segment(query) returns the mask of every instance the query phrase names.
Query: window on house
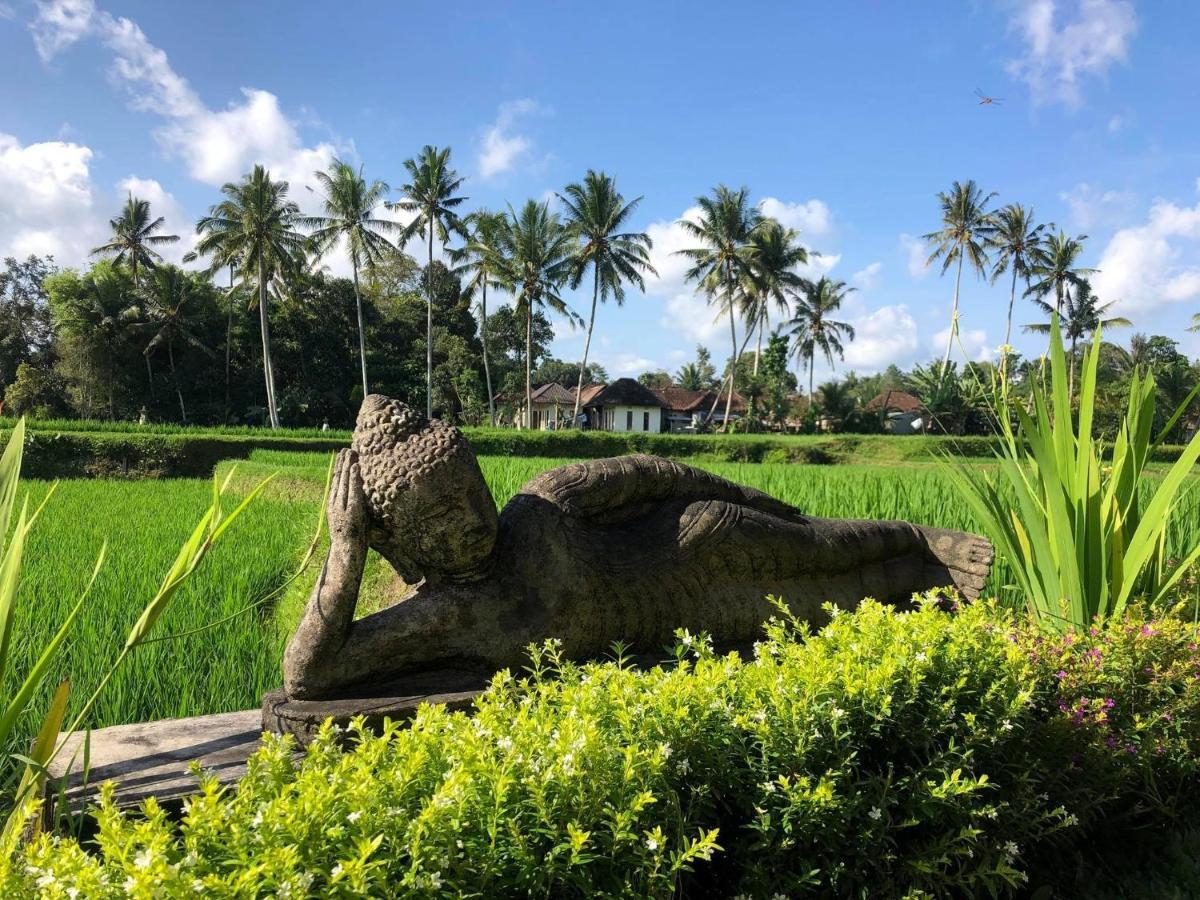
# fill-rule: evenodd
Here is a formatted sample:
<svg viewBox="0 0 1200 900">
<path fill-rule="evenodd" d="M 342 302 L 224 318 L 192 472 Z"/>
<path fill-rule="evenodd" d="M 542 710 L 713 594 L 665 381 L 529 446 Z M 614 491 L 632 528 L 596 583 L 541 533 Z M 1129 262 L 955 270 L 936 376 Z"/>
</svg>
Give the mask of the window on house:
<svg viewBox="0 0 1200 900">
<path fill-rule="evenodd" d="M 643 432 L 650 432 L 650 414 L 647 410 L 643 414 Z"/>
<path fill-rule="evenodd" d="M 633 427 L 633 410 L 626 410 L 626 423 L 625 427 L 626 431 L 632 431 Z"/>
</svg>

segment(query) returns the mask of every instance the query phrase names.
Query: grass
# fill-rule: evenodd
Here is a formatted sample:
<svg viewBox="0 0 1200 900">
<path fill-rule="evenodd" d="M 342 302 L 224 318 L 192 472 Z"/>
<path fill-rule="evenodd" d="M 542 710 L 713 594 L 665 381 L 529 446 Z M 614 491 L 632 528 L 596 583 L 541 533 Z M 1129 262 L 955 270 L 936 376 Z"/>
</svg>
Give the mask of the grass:
<svg viewBox="0 0 1200 900">
<path fill-rule="evenodd" d="M 10 692 L 14 673 L 28 670 L 33 653 L 44 645 L 86 583 L 102 543 L 108 541 L 108 559 L 53 669 L 31 710 L 44 710 L 51 689 L 62 677 L 72 679 L 70 715 L 89 696 L 120 651 L 128 633 L 212 497 L 210 483 L 204 480 L 121 482 L 82 480 L 62 482 L 30 537 L 13 642 L 14 659 L 2 689 Z M 280 652 L 287 635 L 276 627 L 272 609 L 242 615 L 202 633 L 138 647 L 101 694 L 90 721 L 94 726 L 253 707 L 263 691 L 278 686 Z M 314 526 L 318 502 L 302 498 L 291 504 L 265 498 L 253 504 L 205 561 L 197 578 L 185 587 L 159 623 L 154 636 L 187 632 L 229 616 L 282 583 L 296 566 Z M 31 714 L 5 750 L 24 752 L 37 721 Z M 38 501 L 49 487 L 43 482 L 29 482 L 31 499 Z"/>
</svg>

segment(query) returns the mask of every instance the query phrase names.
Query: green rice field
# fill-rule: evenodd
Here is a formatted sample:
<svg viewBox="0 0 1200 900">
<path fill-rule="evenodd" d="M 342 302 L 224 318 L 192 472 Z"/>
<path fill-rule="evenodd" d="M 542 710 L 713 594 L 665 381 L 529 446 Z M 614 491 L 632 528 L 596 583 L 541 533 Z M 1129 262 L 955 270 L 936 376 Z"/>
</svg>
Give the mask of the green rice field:
<svg viewBox="0 0 1200 900">
<path fill-rule="evenodd" d="M 155 637 L 190 632 L 233 615 L 233 619 L 200 632 L 138 648 L 105 689 L 90 720 L 94 726 L 256 707 L 262 693 L 279 685 L 281 650 L 298 617 L 316 572 L 316 563 L 274 601 L 234 615 L 281 586 L 297 567 L 316 525 L 329 454 L 257 450 L 248 461 L 221 463 L 216 474 L 222 477 L 236 464 L 233 493 L 243 493 L 268 474 L 277 478 L 222 540 L 156 627 Z M 83 588 L 102 544 L 108 541 L 108 560 L 44 691 L 70 672 L 75 706 L 86 699 L 116 657 L 129 630 L 211 497 L 211 483 L 198 480 L 126 481 L 74 480 L 61 483 L 39 522 L 28 550 L 13 643 L 17 655 L 2 684 L 7 692 L 66 615 Z M 815 516 L 901 518 L 923 524 L 969 529 L 975 526 L 968 511 L 937 467 L 817 466 L 778 464 L 700 463 L 711 472 L 759 488 Z M 529 478 L 568 459 L 483 457 L 480 461 L 498 505 L 503 505 Z M 380 559 L 372 559 L 359 612 L 368 612 L 387 601 L 390 573 Z M 1200 522 L 1200 498 L 1194 490 L 1185 498 L 1196 514 L 1181 517 L 1183 532 L 1171 536 L 1173 546 L 1196 540 Z M 992 579 L 993 592 L 1005 598 L 1006 571 L 999 565 Z M 32 715 L 15 742 L 24 748 L 36 724 Z M 31 500 L 40 500 L 49 485 L 30 481 Z M 44 709 L 45 696 L 29 708 Z"/>
</svg>

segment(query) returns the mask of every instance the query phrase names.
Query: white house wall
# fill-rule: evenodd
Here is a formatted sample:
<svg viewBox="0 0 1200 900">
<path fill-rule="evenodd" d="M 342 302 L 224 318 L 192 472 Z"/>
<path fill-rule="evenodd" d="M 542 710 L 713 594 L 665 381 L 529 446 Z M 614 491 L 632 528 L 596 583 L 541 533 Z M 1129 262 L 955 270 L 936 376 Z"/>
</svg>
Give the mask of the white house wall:
<svg viewBox="0 0 1200 900">
<path fill-rule="evenodd" d="M 609 430 L 617 432 L 640 432 L 657 433 L 662 430 L 662 408 L 655 406 L 615 406 L 604 409 L 606 421 L 605 425 Z M 645 428 L 645 413 L 649 413 L 649 427 Z M 629 422 L 629 413 L 632 413 L 632 421 Z M 611 414 L 611 420 L 607 419 Z"/>
</svg>

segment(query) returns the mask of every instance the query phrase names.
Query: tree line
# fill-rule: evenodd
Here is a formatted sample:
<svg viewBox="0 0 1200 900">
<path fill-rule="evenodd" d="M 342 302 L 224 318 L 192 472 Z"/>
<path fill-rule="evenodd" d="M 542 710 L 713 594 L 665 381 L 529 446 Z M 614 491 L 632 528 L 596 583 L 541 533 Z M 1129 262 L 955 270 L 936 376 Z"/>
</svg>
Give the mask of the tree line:
<svg viewBox="0 0 1200 900">
<path fill-rule="evenodd" d="M 259 424 L 348 424 L 363 395 L 374 389 L 425 405 L 426 412 L 466 422 L 497 422 L 496 397 L 530 396 L 534 384 L 552 380 L 578 388 L 607 374 L 589 358 L 599 303 L 623 304 L 629 290 L 645 291 L 645 278 L 655 276 L 650 236 L 629 226 L 642 198 L 626 199 L 611 176 L 593 170 L 555 195 L 562 212 L 533 199 L 517 209 L 464 211 L 463 179 L 451 166 L 451 149 L 428 146 L 403 163 L 407 180 L 396 190 L 339 159 L 315 174 L 318 211 L 307 215 L 263 165 L 221 188 L 221 199 L 196 223 L 195 273 L 164 263 L 160 250 L 178 240 L 144 200 L 130 195 L 87 271 L 57 271 L 48 257 L 8 261 L 3 277 L 0 373 L 8 410 L 74 415 Z M 856 334 L 837 314 L 853 288 L 835 279 L 801 274 L 817 253 L 804 245 L 798 232 L 765 215 L 746 189 L 720 185 L 697 199 L 698 215 L 677 223 L 696 245 L 679 251 L 690 262 L 685 276 L 728 323 L 730 352 L 719 378 L 696 377 L 713 363 L 707 349 L 676 381 L 716 391 L 728 424 L 735 391 L 750 399 L 756 419 L 786 420 L 802 398 L 810 421 L 820 405 L 837 409 L 835 382 L 814 385 L 817 357 L 832 367 Z M 961 279 L 965 267 L 995 283 L 1008 274 L 1008 316 L 999 365 L 1003 377 L 1015 368 L 1011 337 L 1019 281 L 1041 316 L 1059 315 L 1072 348 L 1097 328 L 1128 325 L 1095 296 L 1088 278 L 1095 270 L 1080 265 L 1086 235 L 1070 236 L 1017 202 L 993 211 L 993 195 L 967 180 L 938 195 L 941 226 L 928 234 L 930 262 L 955 275 L 951 322 L 944 358 L 904 378 L 918 394 L 927 375 L 933 380 L 924 400 L 937 406 L 953 395 L 951 354 L 958 332 Z M 586 328 L 583 357 L 574 363 L 547 357 L 553 336 L 549 313 Z M 324 262 L 340 247 L 350 260 L 350 279 L 330 277 Z M 587 319 L 566 304 L 564 288 L 591 292 Z M 488 290 L 505 292 L 513 302 L 488 309 Z M 425 258 L 420 262 L 402 250 L 419 239 Z M 1026 331 L 1047 331 L 1042 320 L 1024 325 Z M 796 396 L 805 367 L 808 391 Z"/>
</svg>

